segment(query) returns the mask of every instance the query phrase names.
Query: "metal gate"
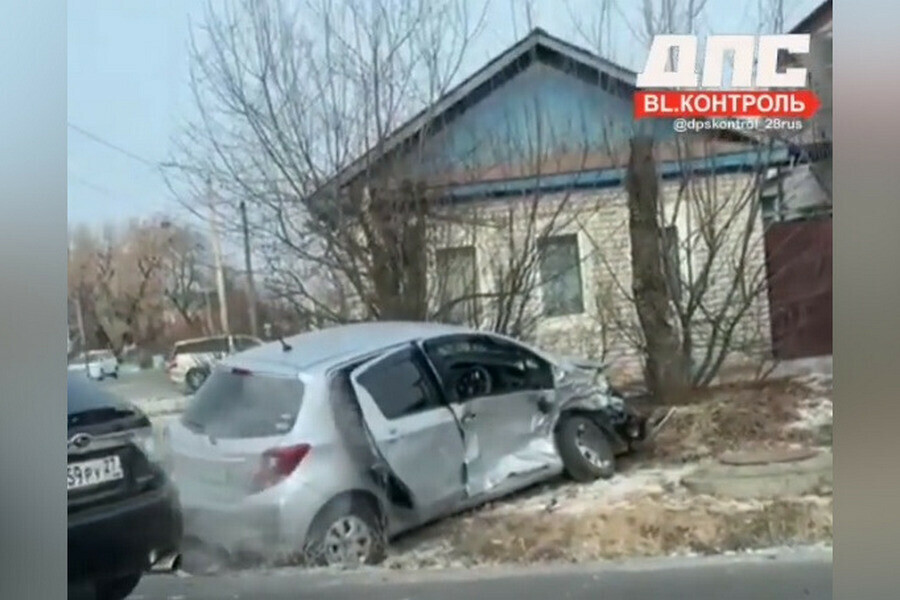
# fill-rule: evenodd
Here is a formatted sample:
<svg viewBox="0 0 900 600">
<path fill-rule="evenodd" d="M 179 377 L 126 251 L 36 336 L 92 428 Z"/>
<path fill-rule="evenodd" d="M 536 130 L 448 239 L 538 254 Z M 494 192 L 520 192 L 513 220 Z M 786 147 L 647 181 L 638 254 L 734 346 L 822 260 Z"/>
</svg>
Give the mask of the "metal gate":
<svg viewBox="0 0 900 600">
<path fill-rule="evenodd" d="M 816 219 L 774 223 L 768 224 L 765 239 L 772 340 L 774 358 L 781 360 L 828 355 L 832 354 L 832 220 L 830 216 Z"/>
</svg>

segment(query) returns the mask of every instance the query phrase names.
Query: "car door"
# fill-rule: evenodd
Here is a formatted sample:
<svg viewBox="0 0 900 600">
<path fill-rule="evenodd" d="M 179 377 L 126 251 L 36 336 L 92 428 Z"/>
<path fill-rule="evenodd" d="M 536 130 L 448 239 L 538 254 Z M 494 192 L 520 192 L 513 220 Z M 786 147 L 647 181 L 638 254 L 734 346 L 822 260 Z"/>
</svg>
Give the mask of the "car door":
<svg viewBox="0 0 900 600">
<path fill-rule="evenodd" d="M 554 398 L 552 368 L 547 362 L 522 346 L 488 335 L 455 336 L 443 340 L 443 353 L 440 341 L 428 342 L 425 347 L 443 356 L 435 357 L 441 379 L 458 421 L 462 426 L 466 448 L 467 486 L 469 494 L 473 496 L 518 487 L 533 474 L 558 467 L 558 458 L 552 438 L 552 410 Z M 467 396 L 456 385 L 469 369 L 484 369 L 491 380 L 490 389 L 485 388 L 479 393 Z"/>
<path fill-rule="evenodd" d="M 464 448 L 462 437 L 453 413 L 443 401 L 437 384 L 418 348 L 410 345 L 363 364 L 351 373 L 350 378 L 364 418 L 378 452 L 396 477 L 402 482 L 411 495 L 413 505 L 423 518 L 433 517 L 451 510 L 465 498 L 465 484 L 463 472 Z"/>
</svg>

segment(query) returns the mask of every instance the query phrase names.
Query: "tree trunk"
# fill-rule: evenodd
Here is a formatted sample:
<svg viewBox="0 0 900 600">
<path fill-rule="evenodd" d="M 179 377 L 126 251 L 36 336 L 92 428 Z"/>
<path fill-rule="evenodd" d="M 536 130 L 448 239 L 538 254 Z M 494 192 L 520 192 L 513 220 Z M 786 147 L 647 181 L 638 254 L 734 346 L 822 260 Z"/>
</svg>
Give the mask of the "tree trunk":
<svg viewBox="0 0 900 600">
<path fill-rule="evenodd" d="M 411 184 L 406 182 L 390 196 L 382 195 L 375 196 L 369 214 L 373 234 L 368 245 L 372 258 L 372 281 L 380 319 L 422 321 L 427 317 L 427 296 L 426 291 L 427 269 L 426 254 L 423 250 L 426 244 L 427 200 L 422 191 Z"/>
<path fill-rule="evenodd" d="M 646 345 L 645 379 L 654 398 L 663 403 L 677 402 L 689 388 L 690 382 L 687 362 L 681 352 L 681 342 L 666 274 L 664 270 L 663 233 L 659 224 L 659 187 L 653 154 L 653 140 L 645 137 L 637 137 L 631 140 L 631 150 L 626 177 L 626 187 L 628 194 L 629 228 L 631 245 L 632 287 L 639 319 Z"/>
</svg>

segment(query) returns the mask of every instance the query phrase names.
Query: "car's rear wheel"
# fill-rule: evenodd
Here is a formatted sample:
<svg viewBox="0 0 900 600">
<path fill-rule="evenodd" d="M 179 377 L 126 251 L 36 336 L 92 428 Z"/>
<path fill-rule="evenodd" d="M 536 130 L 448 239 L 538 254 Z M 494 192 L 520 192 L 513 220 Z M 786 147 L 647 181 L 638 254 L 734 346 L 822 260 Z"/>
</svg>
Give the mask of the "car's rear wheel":
<svg viewBox="0 0 900 600">
<path fill-rule="evenodd" d="M 557 445 L 567 474 L 573 479 L 580 482 L 589 482 L 601 478 L 611 478 L 615 472 L 615 454 L 607 434 L 591 419 L 583 415 L 564 416 L 557 430 Z"/>
<path fill-rule="evenodd" d="M 304 551 L 304 559 L 309 563 L 321 566 L 353 567 L 377 564 L 384 560 L 386 548 L 384 530 L 378 511 L 371 501 L 357 496 L 346 496 L 338 499 L 327 506 L 316 518 L 311 528 Z"/>
<path fill-rule="evenodd" d="M 123 600 L 127 598 L 137 586 L 141 579 L 143 573 L 137 573 L 115 578 L 98 581 L 95 585 L 96 592 L 95 596 L 97 600 Z"/>
<path fill-rule="evenodd" d="M 205 381 L 209 373 L 205 369 L 199 368 L 193 368 L 187 372 L 185 379 L 188 389 L 192 393 L 196 392 L 202 385 Z"/>
</svg>

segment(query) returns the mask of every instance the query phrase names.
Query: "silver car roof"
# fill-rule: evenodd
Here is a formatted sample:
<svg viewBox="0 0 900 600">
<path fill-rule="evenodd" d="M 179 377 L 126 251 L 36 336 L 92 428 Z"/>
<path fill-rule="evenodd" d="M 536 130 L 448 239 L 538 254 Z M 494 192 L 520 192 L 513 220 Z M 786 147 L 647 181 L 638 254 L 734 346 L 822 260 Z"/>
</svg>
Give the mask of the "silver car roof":
<svg viewBox="0 0 900 600">
<path fill-rule="evenodd" d="M 279 341 L 269 342 L 224 359 L 221 364 L 231 368 L 266 364 L 300 372 L 325 371 L 344 362 L 411 341 L 458 333 L 474 333 L 473 329 L 452 325 L 424 322 L 380 321 L 343 325 L 304 333 L 286 338 L 285 342 L 293 348 L 286 352 Z"/>
</svg>

